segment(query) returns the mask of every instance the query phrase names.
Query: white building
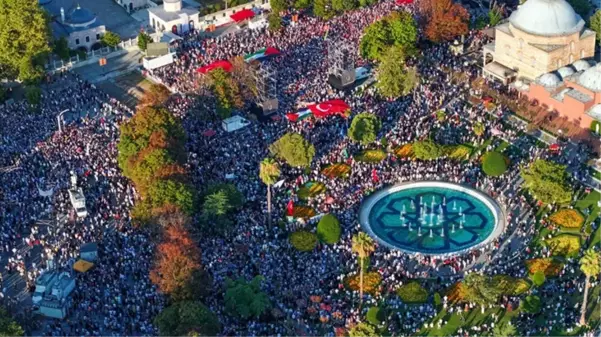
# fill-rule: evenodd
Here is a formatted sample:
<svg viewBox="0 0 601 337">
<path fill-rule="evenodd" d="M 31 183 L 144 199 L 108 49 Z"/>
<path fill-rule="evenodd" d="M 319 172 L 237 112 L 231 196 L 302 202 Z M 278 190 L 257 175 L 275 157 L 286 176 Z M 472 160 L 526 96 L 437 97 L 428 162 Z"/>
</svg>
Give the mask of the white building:
<svg viewBox="0 0 601 337">
<path fill-rule="evenodd" d="M 199 9 L 186 3 L 183 3 L 182 0 L 164 0 L 163 4 L 164 5 L 148 9 L 149 15 L 149 23 L 157 32 L 170 31 L 175 34 L 181 34 L 199 27 Z"/>
<path fill-rule="evenodd" d="M 59 38 L 64 37 L 68 42 L 69 49 L 81 49 L 87 51 L 101 47 L 101 39 L 106 30 L 104 23 L 99 20 L 95 14 L 91 11 L 78 5 L 71 9 L 63 7 L 59 7 L 50 0 L 40 0 L 40 4 L 49 12 L 53 19 L 51 23 L 52 31 L 55 38 Z"/>
<path fill-rule="evenodd" d="M 116 3 L 123 7 L 130 13 L 131 13 L 138 9 L 143 8 L 147 5 L 147 0 L 115 0 Z"/>
</svg>

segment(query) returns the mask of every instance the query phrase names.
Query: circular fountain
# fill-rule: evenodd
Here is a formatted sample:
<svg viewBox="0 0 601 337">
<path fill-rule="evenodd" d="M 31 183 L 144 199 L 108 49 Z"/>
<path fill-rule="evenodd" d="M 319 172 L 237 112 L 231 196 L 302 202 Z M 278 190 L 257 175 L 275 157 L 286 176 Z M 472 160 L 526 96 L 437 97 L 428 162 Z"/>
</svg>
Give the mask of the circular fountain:
<svg viewBox="0 0 601 337">
<path fill-rule="evenodd" d="M 505 226 L 505 215 L 498 203 L 484 193 L 468 187 L 451 183 L 430 181 L 397 184 L 376 192 L 367 198 L 362 204 L 359 217 L 362 228 L 379 242 L 393 249 L 398 249 L 406 252 L 440 256 L 461 254 L 466 251 L 486 244 L 498 236 Z"/>
</svg>

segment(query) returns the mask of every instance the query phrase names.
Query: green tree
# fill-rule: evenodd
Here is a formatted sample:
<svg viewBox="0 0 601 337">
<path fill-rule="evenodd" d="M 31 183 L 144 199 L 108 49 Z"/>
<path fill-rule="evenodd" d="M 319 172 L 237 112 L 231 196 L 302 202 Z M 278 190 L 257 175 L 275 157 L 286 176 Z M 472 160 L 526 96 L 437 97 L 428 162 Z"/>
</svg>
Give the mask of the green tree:
<svg viewBox="0 0 601 337">
<path fill-rule="evenodd" d="M 32 105 L 39 105 L 41 101 L 41 89 L 35 86 L 27 86 L 25 89 L 25 97 L 28 103 Z"/>
<path fill-rule="evenodd" d="M 317 244 L 317 236 L 313 233 L 304 230 L 300 230 L 290 234 L 289 239 L 291 245 L 299 251 L 304 252 L 309 252 L 314 250 Z"/>
<path fill-rule="evenodd" d="M 282 26 L 281 22 L 281 18 L 278 14 L 274 13 L 272 13 L 268 15 L 268 18 L 269 30 L 274 31 L 278 31 L 280 30 Z"/>
<path fill-rule="evenodd" d="M 287 9 L 288 5 L 288 1 L 286 0 L 270 0 L 270 5 L 273 13 L 277 15 L 281 12 Z"/>
<path fill-rule="evenodd" d="M 280 168 L 277 162 L 270 158 L 265 158 L 260 164 L 259 172 L 259 176 L 261 180 L 267 187 L 267 201 L 268 223 L 270 227 L 271 225 L 272 218 L 271 211 L 271 185 L 275 184 L 279 178 L 281 173 Z"/>
<path fill-rule="evenodd" d="M 68 60 L 70 56 L 70 50 L 68 46 L 68 41 L 63 37 L 60 38 L 54 41 L 53 52 L 63 60 Z"/>
<path fill-rule="evenodd" d="M 587 304 L 589 288 L 590 288 L 590 279 L 598 277 L 601 272 L 601 261 L 600 254 L 592 249 L 588 249 L 580 260 L 580 270 L 584 273 L 585 277 L 585 286 L 584 291 L 583 302 L 581 308 L 581 314 L 579 322 L 582 326 L 586 324 L 586 320 L 585 320 Z"/>
<path fill-rule="evenodd" d="M 382 123 L 379 117 L 373 114 L 369 113 L 362 113 L 355 116 L 352 121 L 350 128 L 348 130 L 348 134 L 349 138 L 364 145 L 369 144 L 373 142 L 377 139 L 377 135 L 382 126 Z"/>
<path fill-rule="evenodd" d="M 380 326 L 380 325 L 386 321 L 386 318 L 387 314 L 385 309 L 375 306 L 371 307 L 370 307 L 366 315 L 366 320 L 372 325 L 376 327 Z"/>
<path fill-rule="evenodd" d="M 397 46 L 403 53 L 403 57 L 414 52 L 418 34 L 416 23 L 412 16 L 409 12 L 394 12 L 384 18 L 373 23 L 366 28 L 359 47 L 362 57 L 373 60 L 381 60 L 391 46 Z"/>
<path fill-rule="evenodd" d="M 148 192 L 148 195 L 151 199 L 152 208 L 160 208 L 166 205 L 172 205 L 177 207 L 184 213 L 189 215 L 193 213 L 194 209 L 194 191 L 191 186 L 175 180 L 158 180 L 151 185 Z"/>
<path fill-rule="evenodd" d="M 360 302 L 363 303 L 363 280 L 364 270 L 363 266 L 365 259 L 369 257 L 371 253 L 375 251 L 375 244 L 372 238 L 368 234 L 361 232 L 352 237 L 352 251 L 356 253 L 360 261 Z"/>
<path fill-rule="evenodd" d="M 227 214 L 232 208 L 232 207 L 229 203 L 226 193 L 223 190 L 218 192 L 214 193 L 207 196 L 203 205 L 203 210 L 205 215 L 212 216 L 222 216 Z"/>
<path fill-rule="evenodd" d="M 208 75 L 209 84 L 217 100 L 217 113 L 221 119 L 225 119 L 230 117 L 233 109 L 242 107 L 244 103 L 241 93 L 239 83 L 232 78 L 231 74 L 220 68 L 212 70 Z"/>
<path fill-rule="evenodd" d="M 426 140 L 414 142 L 412 146 L 413 152 L 415 157 L 422 160 L 433 160 L 438 158 L 442 156 L 444 152 L 443 147 L 439 145 L 430 139 L 426 139 Z"/>
<path fill-rule="evenodd" d="M 566 170 L 566 166 L 554 163 L 546 160 L 539 159 L 521 170 L 521 175 L 525 182 L 524 187 L 536 198 L 544 203 L 556 203 L 563 204 L 571 201 L 573 191 L 569 183 L 569 175 Z"/>
<path fill-rule="evenodd" d="M 117 34 L 113 32 L 109 31 L 106 31 L 103 36 L 102 35 L 101 42 L 105 45 L 111 47 L 116 47 L 121 41 L 121 37 Z"/>
<path fill-rule="evenodd" d="M 534 295 L 531 295 L 527 296 L 522 300 L 520 304 L 522 308 L 526 313 L 535 314 L 539 312 L 541 308 L 541 300 L 539 296 Z"/>
<path fill-rule="evenodd" d="M 218 318 L 208 307 L 201 303 L 196 301 L 181 301 L 173 304 L 163 310 L 160 314 L 155 317 L 154 322 L 159 330 L 160 335 L 165 336 L 190 336 L 194 335 L 207 336 L 213 336 L 218 335 L 221 331 L 221 326 Z"/>
<path fill-rule="evenodd" d="M 368 323 L 364 322 L 354 325 L 354 326 L 348 330 L 348 333 L 349 337 L 375 337 L 379 336 L 375 327 Z"/>
<path fill-rule="evenodd" d="M 337 12 L 340 13 L 347 11 L 354 10 L 357 6 L 357 2 L 354 0 L 332 0 L 332 9 Z"/>
<path fill-rule="evenodd" d="M 49 42 L 50 36 L 49 22 L 47 14 L 40 6 L 38 0 L 0 0 L 0 78 L 19 79 L 23 81 L 35 83 L 41 78 L 44 72 L 43 65 L 50 50 Z"/>
<path fill-rule="evenodd" d="M 493 336 L 496 337 L 506 337 L 517 336 L 517 331 L 515 327 L 509 321 L 505 323 L 500 323 L 496 325 L 493 329 Z"/>
<path fill-rule="evenodd" d="M 333 13 L 331 4 L 331 0 L 313 0 L 313 14 L 316 16 L 326 20 L 331 18 L 332 17 L 334 13 Z"/>
<path fill-rule="evenodd" d="M 209 186 L 205 192 L 205 196 L 220 192 L 224 192 L 227 198 L 229 203 L 233 209 L 237 209 L 241 207 L 244 203 L 244 197 L 241 192 L 237 189 L 235 185 L 230 183 L 222 183 L 218 184 L 213 184 Z"/>
<path fill-rule="evenodd" d="M 573 7 L 574 11 L 584 18 L 587 18 L 592 8 L 591 4 L 589 0 L 567 0 L 569 4 Z"/>
<path fill-rule="evenodd" d="M 311 5 L 311 0 L 298 0 L 294 1 L 294 8 L 299 9 L 306 9 L 310 7 Z"/>
<path fill-rule="evenodd" d="M 415 68 L 409 68 L 405 66 L 404 55 L 401 48 L 397 47 L 391 47 L 386 53 L 377 69 L 376 75 L 377 81 L 376 86 L 379 91 L 379 93 L 386 97 L 393 98 L 406 95 L 414 88 L 417 82 L 417 74 Z"/>
<path fill-rule="evenodd" d="M 272 307 L 267 295 L 262 291 L 260 287 L 263 277 L 261 276 L 256 276 L 249 282 L 242 278 L 235 280 L 228 279 L 226 282 L 226 289 L 224 298 L 226 307 L 229 312 L 234 315 L 246 319 L 253 317 L 257 318 Z"/>
<path fill-rule="evenodd" d="M 153 42 L 153 41 L 152 37 L 148 34 L 142 31 L 138 35 L 138 40 L 137 44 L 139 49 L 143 51 L 146 51 L 147 47 L 148 44 Z"/>
<path fill-rule="evenodd" d="M 310 165 L 316 150 L 313 145 L 302 137 L 300 134 L 294 133 L 287 133 L 275 142 L 270 145 L 269 149 L 272 155 L 287 162 L 290 166 L 297 167 L 306 167 Z"/>
<path fill-rule="evenodd" d="M 14 320 L 4 308 L 0 308 L 0 336 L 23 336 L 24 332 L 23 328 Z"/>
<path fill-rule="evenodd" d="M 601 44 L 601 9 L 599 9 L 591 16 L 589 24 L 590 29 L 591 29 L 596 32 L 596 38 L 599 44 L 600 42 Z"/>
</svg>

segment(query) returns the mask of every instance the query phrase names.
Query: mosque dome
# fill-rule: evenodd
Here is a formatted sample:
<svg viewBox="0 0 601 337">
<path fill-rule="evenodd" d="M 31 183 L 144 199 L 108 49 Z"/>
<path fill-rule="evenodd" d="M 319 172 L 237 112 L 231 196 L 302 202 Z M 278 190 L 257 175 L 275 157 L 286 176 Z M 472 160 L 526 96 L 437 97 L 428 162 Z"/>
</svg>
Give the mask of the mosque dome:
<svg viewBox="0 0 601 337">
<path fill-rule="evenodd" d="M 578 81 L 579 84 L 588 89 L 597 92 L 601 92 L 601 64 L 597 64 L 596 66 L 590 68 L 582 73 L 579 78 Z"/>
<path fill-rule="evenodd" d="M 75 9 L 73 9 L 69 15 L 67 22 L 72 25 L 84 25 L 92 23 L 95 21 L 96 17 L 90 10 L 83 8 L 78 5 Z"/>
<path fill-rule="evenodd" d="M 590 66 L 594 66 L 595 63 L 596 62 L 591 60 L 591 61 L 583 59 L 573 62 L 572 66 L 578 71 L 586 70 L 592 67 Z"/>
<path fill-rule="evenodd" d="M 545 73 L 538 78 L 537 81 L 539 84 L 545 87 L 549 87 L 551 88 L 560 86 L 562 82 L 561 78 L 556 74 L 554 73 Z"/>
<path fill-rule="evenodd" d="M 575 73 L 575 71 L 572 67 L 568 66 L 564 67 L 562 67 L 557 70 L 557 72 L 561 77 L 563 79 Z"/>
<path fill-rule="evenodd" d="M 509 20 L 512 26 L 527 33 L 534 35 L 545 36 L 559 36 L 571 34 L 581 31 L 585 24 L 581 16 L 577 14 L 568 2 L 564 0 L 528 0 L 521 6 L 510 16 Z"/>
</svg>

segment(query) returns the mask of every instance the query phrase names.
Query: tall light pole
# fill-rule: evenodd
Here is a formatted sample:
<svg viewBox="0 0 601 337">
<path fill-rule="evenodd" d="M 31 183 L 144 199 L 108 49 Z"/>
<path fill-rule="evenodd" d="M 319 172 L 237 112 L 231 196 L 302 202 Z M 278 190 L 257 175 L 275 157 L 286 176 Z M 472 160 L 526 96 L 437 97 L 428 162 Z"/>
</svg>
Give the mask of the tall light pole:
<svg viewBox="0 0 601 337">
<path fill-rule="evenodd" d="M 62 111 L 57 115 L 57 121 L 59 133 L 62 133 L 63 116 L 66 112 L 70 111 L 70 109 L 66 109 Z"/>
</svg>

